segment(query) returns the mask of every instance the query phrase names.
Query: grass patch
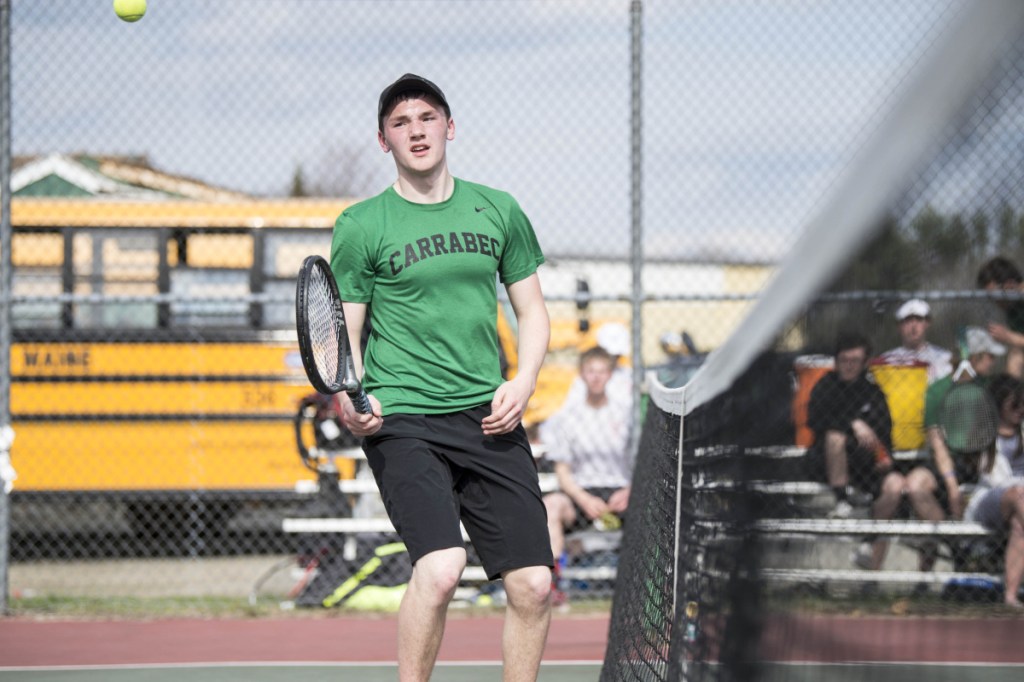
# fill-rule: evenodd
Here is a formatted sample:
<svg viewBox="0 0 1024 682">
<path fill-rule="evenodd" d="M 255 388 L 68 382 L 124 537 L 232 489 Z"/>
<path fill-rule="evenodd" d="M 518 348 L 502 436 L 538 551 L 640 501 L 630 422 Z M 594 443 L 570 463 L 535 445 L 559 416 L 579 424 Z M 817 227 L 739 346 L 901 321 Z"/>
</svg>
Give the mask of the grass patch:
<svg viewBox="0 0 1024 682">
<path fill-rule="evenodd" d="M 209 618 L 278 616 L 284 613 L 277 603 L 269 602 L 252 605 L 243 597 L 90 597 L 49 595 L 14 598 L 8 601 L 8 614 L 12 616 L 44 618 L 97 619 Z"/>
<path fill-rule="evenodd" d="M 49 595 L 9 598 L 7 616 L 26 618 L 70 620 L 145 620 L 179 618 L 322 618 L 359 616 L 374 617 L 395 617 L 392 613 L 385 614 L 361 612 L 340 609 L 296 608 L 274 598 L 263 596 L 255 605 L 242 597 L 93 597 Z M 567 610 L 554 610 L 555 617 L 590 616 L 609 614 L 611 606 L 610 600 L 578 600 L 572 602 Z M 504 606 L 473 606 L 449 609 L 450 617 L 484 617 L 504 614 Z"/>
</svg>

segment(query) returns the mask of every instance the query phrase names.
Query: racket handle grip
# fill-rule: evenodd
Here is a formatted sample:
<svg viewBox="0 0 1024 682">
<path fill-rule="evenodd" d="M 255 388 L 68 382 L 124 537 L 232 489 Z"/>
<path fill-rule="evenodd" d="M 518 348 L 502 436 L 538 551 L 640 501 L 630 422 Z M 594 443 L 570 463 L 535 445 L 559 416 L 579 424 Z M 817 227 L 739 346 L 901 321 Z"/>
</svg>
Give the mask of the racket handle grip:
<svg viewBox="0 0 1024 682">
<path fill-rule="evenodd" d="M 368 414 L 372 412 L 372 408 L 366 392 L 360 387 L 358 388 L 347 392 L 352 402 L 354 409 L 361 414 Z"/>
</svg>

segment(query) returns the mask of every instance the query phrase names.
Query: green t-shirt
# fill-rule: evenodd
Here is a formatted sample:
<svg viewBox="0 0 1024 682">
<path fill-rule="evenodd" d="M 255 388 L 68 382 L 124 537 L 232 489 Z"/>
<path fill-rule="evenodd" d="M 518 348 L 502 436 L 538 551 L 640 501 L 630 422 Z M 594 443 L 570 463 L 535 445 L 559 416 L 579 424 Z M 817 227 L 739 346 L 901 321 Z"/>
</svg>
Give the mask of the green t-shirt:
<svg viewBox="0 0 1024 682">
<path fill-rule="evenodd" d="M 941 425 L 941 412 L 943 402 L 953 387 L 953 376 L 955 372 L 933 382 L 927 389 L 925 397 L 924 423 L 925 429 Z M 979 376 L 971 380 L 984 387 L 988 386 L 989 378 Z"/>
<path fill-rule="evenodd" d="M 533 275 L 544 258 L 530 222 L 515 200 L 507 193 L 456 178 L 452 197 L 438 204 L 418 204 L 405 200 L 392 188 L 346 209 L 335 222 L 330 262 L 343 300 L 368 304 L 372 331 L 364 356 L 364 387 L 380 401 L 384 414 L 397 413 L 435 414 L 455 412 L 489 402 L 502 381 L 496 328 L 497 306 L 497 278 L 507 285 Z"/>
<path fill-rule="evenodd" d="M 940 425 L 940 415 L 942 402 L 951 389 L 953 384 L 952 375 L 948 375 L 937 380 L 927 387 L 925 398 L 924 423 L 925 428 L 928 428 Z"/>
</svg>

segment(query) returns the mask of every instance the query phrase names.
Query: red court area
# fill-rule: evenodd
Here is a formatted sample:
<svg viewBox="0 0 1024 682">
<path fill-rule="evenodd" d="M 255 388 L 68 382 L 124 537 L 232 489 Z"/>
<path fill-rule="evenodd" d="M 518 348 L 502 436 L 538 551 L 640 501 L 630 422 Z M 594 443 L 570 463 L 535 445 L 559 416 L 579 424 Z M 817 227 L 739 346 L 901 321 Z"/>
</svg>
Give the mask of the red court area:
<svg viewBox="0 0 1024 682">
<path fill-rule="evenodd" d="M 54 621 L 11 618 L 0 620 L 0 666 L 40 666 L 238 662 L 392 662 L 396 660 L 396 622 L 394 618 L 340 617 L 314 618 L 248 619 L 166 619 L 147 621 Z M 553 619 L 544 659 L 548 661 L 602 661 L 607 643 L 608 617 L 604 616 L 560 617 Z M 502 617 L 449 617 L 440 657 L 442 661 L 500 661 Z"/>
<path fill-rule="evenodd" d="M 768 618 L 761 653 L 765 660 L 781 661 L 826 662 L 860 661 L 883 662 L 979 663 L 1024 664 L 1024 620 L 1016 618 L 967 619 L 947 618 L 824 617 L 795 616 Z"/>
</svg>

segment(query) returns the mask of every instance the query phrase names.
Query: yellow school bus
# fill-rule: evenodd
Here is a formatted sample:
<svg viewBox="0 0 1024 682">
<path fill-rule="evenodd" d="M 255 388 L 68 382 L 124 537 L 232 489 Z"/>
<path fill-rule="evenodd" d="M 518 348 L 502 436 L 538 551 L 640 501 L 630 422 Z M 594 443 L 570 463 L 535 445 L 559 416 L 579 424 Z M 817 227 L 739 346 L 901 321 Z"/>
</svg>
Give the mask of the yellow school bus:
<svg viewBox="0 0 1024 682">
<path fill-rule="evenodd" d="M 300 499 L 315 490 L 315 474 L 303 466 L 297 451 L 295 421 L 300 400 L 312 392 L 299 360 L 294 328 L 294 277 L 303 258 L 312 253 L 328 254 L 332 220 L 350 202 L 309 200 L 202 202 L 181 200 L 131 201 L 15 197 L 12 203 L 14 284 L 11 410 L 16 437 L 11 457 L 18 474 L 14 496 L 36 500 L 73 495 L 128 501 L 138 510 L 150 502 L 192 501 L 201 496 L 208 509 L 229 510 L 246 500 Z"/>
</svg>

